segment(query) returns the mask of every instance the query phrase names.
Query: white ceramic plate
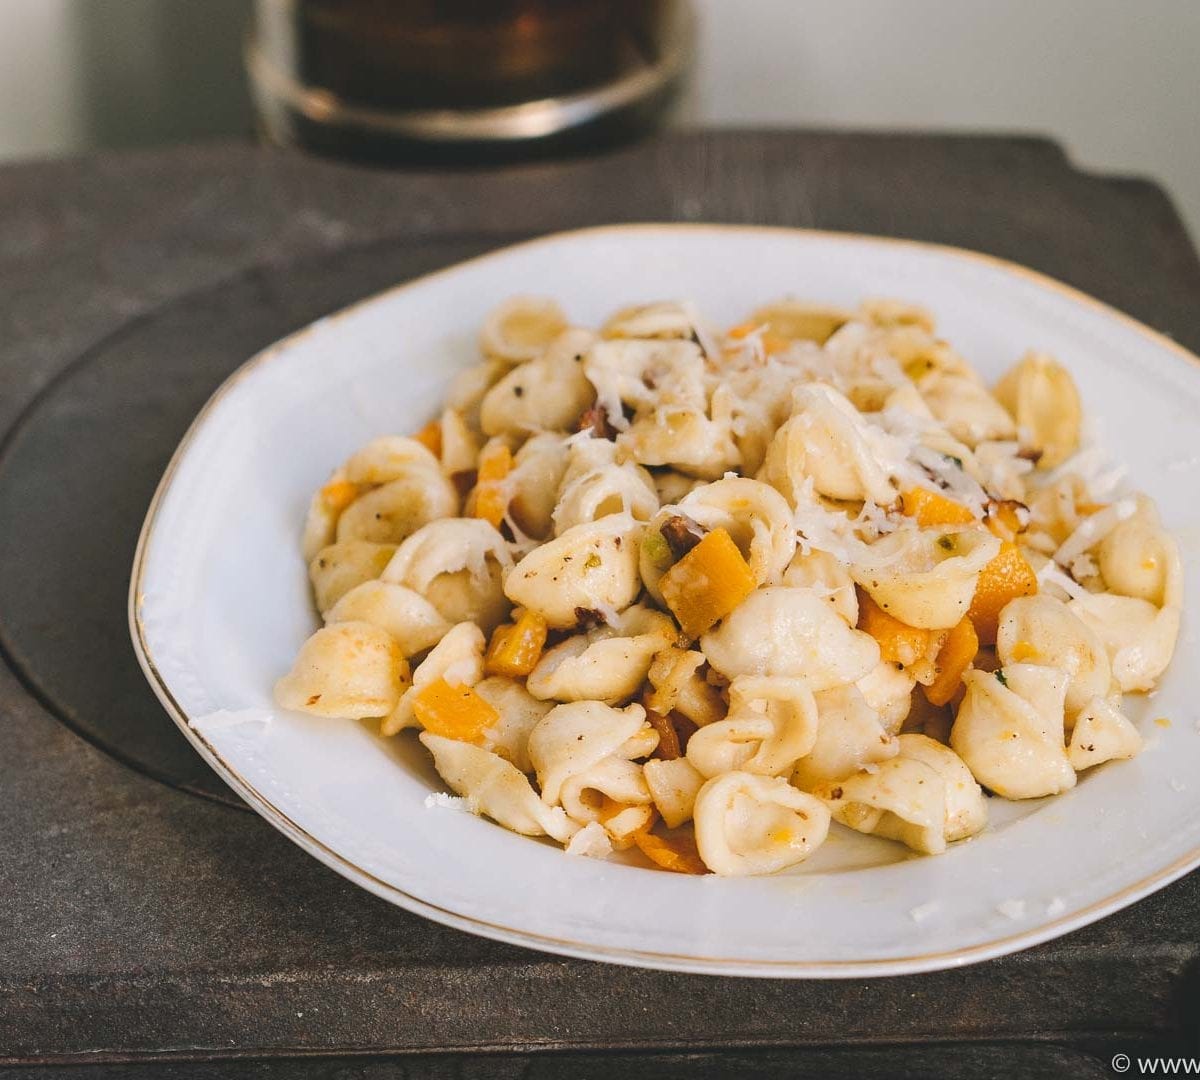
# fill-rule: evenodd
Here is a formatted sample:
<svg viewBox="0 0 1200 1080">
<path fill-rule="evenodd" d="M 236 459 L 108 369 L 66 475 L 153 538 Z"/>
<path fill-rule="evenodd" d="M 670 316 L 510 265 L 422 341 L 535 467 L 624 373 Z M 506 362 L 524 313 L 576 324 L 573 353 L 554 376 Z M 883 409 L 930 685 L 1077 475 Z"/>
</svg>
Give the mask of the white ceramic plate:
<svg viewBox="0 0 1200 1080">
<path fill-rule="evenodd" d="M 1194 418 L 1200 411 L 1198 360 L 1148 328 L 1050 279 L 988 257 L 916 243 L 778 229 L 695 226 L 635 226 L 585 230 L 523 244 L 398 287 L 294 335 L 249 361 L 211 398 L 173 458 L 148 514 L 134 565 L 130 622 L 142 667 L 165 707 L 200 753 L 240 796 L 297 844 L 351 880 L 404 908 L 468 931 L 554 952 L 621 963 L 708 973 L 799 977 L 864 976 L 932 970 L 1003 954 L 1067 932 L 1130 903 L 1200 864 L 1200 679 L 1194 636 L 1200 508 Z M 276 710 L 270 689 L 316 624 L 298 544 L 307 500 L 333 467 L 371 436 L 416 431 L 434 414 L 453 370 L 474 361 L 476 332 L 486 311 L 514 292 L 552 294 L 576 321 L 595 322 L 622 305 L 658 298 L 691 298 L 717 325 L 733 323 L 763 300 L 790 294 L 848 305 L 868 296 L 898 296 L 930 305 L 944 334 L 991 379 L 1032 346 L 1053 352 L 1071 368 L 1107 446 L 1156 500 L 1184 546 L 1188 585 L 1183 635 L 1171 670 L 1154 700 L 1130 699 L 1148 747 L 1138 759 L 1085 774 L 1077 788 L 1057 799 L 1015 804 L 993 799 L 986 833 L 936 858 L 907 858 L 900 846 L 835 828 L 819 855 L 791 873 L 752 879 L 696 878 L 564 855 L 558 847 L 515 835 L 487 821 L 424 803 L 442 785 L 412 733 L 384 741 L 363 724 L 322 720 Z"/>
</svg>

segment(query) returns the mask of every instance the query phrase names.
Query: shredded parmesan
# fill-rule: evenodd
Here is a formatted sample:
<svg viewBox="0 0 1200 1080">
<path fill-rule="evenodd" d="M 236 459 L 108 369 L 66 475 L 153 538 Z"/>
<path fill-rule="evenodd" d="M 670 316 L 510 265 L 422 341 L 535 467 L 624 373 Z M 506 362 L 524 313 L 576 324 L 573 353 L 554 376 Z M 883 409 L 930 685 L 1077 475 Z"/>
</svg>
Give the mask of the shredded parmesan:
<svg viewBox="0 0 1200 1080">
<path fill-rule="evenodd" d="M 614 853 L 612 843 L 603 826 L 596 822 L 592 822 L 580 829 L 571 839 L 565 847 L 565 854 L 603 859 Z"/>
<path fill-rule="evenodd" d="M 1134 515 L 1137 510 L 1137 502 L 1131 498 L 1126 498 L 1084 518 L 1081 522 L 1054 553 L 1053 560 L 1061 566 L 1070 566 L 1072 562 L 1104 539 L 1118 524 Z"/>
</svg>

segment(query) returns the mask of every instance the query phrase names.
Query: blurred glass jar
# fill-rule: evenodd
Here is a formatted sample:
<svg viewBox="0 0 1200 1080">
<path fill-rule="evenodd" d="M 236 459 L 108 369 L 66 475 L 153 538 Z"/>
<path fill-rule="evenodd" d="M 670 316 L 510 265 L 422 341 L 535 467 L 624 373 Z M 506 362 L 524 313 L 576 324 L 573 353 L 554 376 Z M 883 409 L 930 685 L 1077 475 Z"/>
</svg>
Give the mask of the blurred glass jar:
<svg viewBox="0 0 1200 1080">
<path fill-rule="evenodd" d="M 658 121 L 680 83 L 691 60 L 694 21 L 686 0 L 256 0 L 256 15 L 246 48 L 247 67 L 263 133 L 274 142 L 356 157 L 419 159 L 447 156 L 468 159 L 527 154 L 574 145 L 589 145 L 634 134 Z"/>
</svg>

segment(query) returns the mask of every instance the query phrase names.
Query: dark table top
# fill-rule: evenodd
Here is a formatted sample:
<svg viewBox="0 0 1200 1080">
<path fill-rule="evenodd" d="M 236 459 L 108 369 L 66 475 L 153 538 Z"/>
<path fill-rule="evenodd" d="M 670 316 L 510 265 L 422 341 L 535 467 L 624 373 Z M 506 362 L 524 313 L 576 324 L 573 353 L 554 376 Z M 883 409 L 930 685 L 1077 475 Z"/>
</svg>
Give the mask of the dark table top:
<svg viewBox="0 0 1200 1080">
<path fill-rule="evenodd" d="M 1036 139 L 731 132 L 676 134 L 593 158 L 468 172 L 373 171 L 230 143 L 0 168 L 0 717 L 0 1075 L 254 1077 L 729 1075 L 911 1075 L 1103 1076 L 1115 1050 L 1197 1048 L 1200 1013 L 1200 875 L 1193 874 L 1127 910 L 1038 949 L 960 970 L 897 979 L 806 982 L 689 977 L 566 960 L 464 935 L 414 917 L 348 885 L 243 808 L 182 741 L 141 680 L 124 631 L 124 595 L 136 531 L 160 471 L 192 414 L 221 378 L 260 346 L 328 311 L 401 279 L 532 234 L 609 221 L 679 220 L 773 223 L 913 237 L 968 246 L 1020 261 L 1080 287 L 1200 350 L 1200 263 L 1170 202 L 1151 182 L 1081 174 L 1053 143 Z"/>
</svg>

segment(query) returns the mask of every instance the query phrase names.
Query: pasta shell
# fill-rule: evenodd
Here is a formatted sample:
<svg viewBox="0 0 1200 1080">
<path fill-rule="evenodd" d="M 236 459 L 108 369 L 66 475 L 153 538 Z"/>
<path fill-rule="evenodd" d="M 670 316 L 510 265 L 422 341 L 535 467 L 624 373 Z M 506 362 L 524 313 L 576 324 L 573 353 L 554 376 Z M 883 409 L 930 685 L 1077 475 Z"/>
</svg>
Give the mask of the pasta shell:
<svg viewBox="0 0 1200 1080">
<path fill-rule="evenodd" d="M 376 579 L 383 573 L 396 551 L 396 545 L 374 543 L 363 541 L 349 541 L 332 544 L 320 550 L 309 564 L 309 574 L 318 611 L 324 613 L 330 610 L 343 596 L 362 583 Z"/>
<path fill-rule="evenodd" d="M 675 711 L 701 728 L 723 718 L 727 710 L 719 692 L 698 671 L 706 661 L 703 653 L 672 646 L 661 650 L 656 654 L 648 672 L 648 678 L 653 690 L 644 697 L 645 706 L 664 717 Z"/>
<path fill-rule="evenodd" d="M 509 599 L 542 615 L 551 627 L 562 629 L 574 627 L 579 620 L 578 611 L 617 612 L 631 604 L 639 592 L 638 549 L 643 527 L 627 514 L 607 516 L 596 522 L 576 526 L 528 553 L 508 574 L 504 586 Z"/>
<path fill-rule="evenodd" d="M 780 583 L 796 549 L 796 533 L 791 510 L 784 498 L 768 484 L 745 478 L 726 478 L 698 487 L 683 499 L 679 510 L 709 531 L 722 528 L 728 532 L 746 560 L 759 585 Z"/>
<path fill-rule="evenodd" d="M 687 747 L 687 759 L 703 776 L 710 777 L 734 770 L 772 776 L 789 772 L 799 759 L 811 751 L 817 737 L 817 707 L 811 691 L 803 679 L 749 676 L 735 679 L 730 686 L 730 706 L 727 718 L 705 726 L 692 735 Z"/>
<path fill-rule="evenodd" d="M 422 652 L 436 644 L 452 627 L 422 595 L 402 586 L 382 581 L 368 581 L 357 586 L 341 597 L 324 617 L 329 624 L 348 621 L 368 622 L 388 632 L 397 642 L 406 658 Z"/>
<path fill-rule="evenodd" d="M 947 629 L 956 625 L 969 610 L 981 570 L 1000 552 L 1000 540 L 984 529 L 971 528 L 951 533 L 943 529 L 907 529 L 899 530 L 875 542 L 851 570 L 853 578 L 888 614 L 911 626 L 926 629 Z"/>
<path fill-rule="evenodd" d="M 981 789 L 957 755 L 924 735 L 901 735 L 899 755 L 873 768 L 836 782 L 823 784 L 813 792 L 829 806 L 834 819 L 856 830 L 896 840 L 923 854 L 941 854 L 949 842 L 979 832 L 986 823 L 987 812 Z"/>
<path fill-rule="evenodd" d="M 881 660 L 873 669 L 855 682 L 855 686 L 869 707 L 877 714 L 879 722 L 887 732 L 893 735 L 899 732 L 909 714 L 912 703 L 912 694 L 916 681 L 915 676 L 906 669 L 897 667 L 894 663 Z"/>
<path fill-rule="evenodd" d="M 808 384 L 798 388 L 794 395 L 794 414 L 772 438 L 759 478 L 772 485 L 795 506 L 809 478 L 818 494 L 841 500 L 869 500 L 883 505 L 890 504 L 897 496 L 888 471 L 881 463 L 883 433 L 871 428 L 847 399 L 833 387 L 821 384 Z"/>
<path fill-rule="evenodd" d="M 412 706 L 412 700 L 416 693 L 438 679 L 444 679 L 452 685 L 472 687 L 483 678 L 484 637 L 478 627 L 470 622 L 462 622 L 445 634 L 413 672 L 411 683 L 386 716 L 381 726 L 381 735 L 392 736 L 407 727 L 419 725 Z"/>
<path fill-rule="evenodd" d="M 964 677 L 966 692 L 951 731 L 951 744 L 978 781 L 1005 798 L 1017 799 L 1034 798 L 1060 793 L 1075 786 L 1075 773 L 1065 754 L 1063 722 L 1063 706 L 1068 678 L 1066 674 L 1053 669 L 1026 664 L 1013 664 L 1004 669 L 1007 687 L 993 674 L 969 670 Z"/>
<path fill-rule="evenodd" d="M 689 339 L 693 335 L 694 317 L 689 305 L 670 301 L 626 308 L 613 315 L 602 327 L 602 336 L 607 339 L 627 338 L 636 339 Z"/>
<path fill-rule="evenodd" d="M 485 395 L 480 406 L 480 423 L 484 434 L 522 436 L 539 431 L 568 431 L 574 428 L 580 416 L 591 404 L 595 396 L 593 388 L 575 357 L 582 354 L 567 348 L 565 355 L 556 347 L 542 357 L 520 366 L 501 378 Z"/>
<path fill-rule="evenodd" d="M 584 771 L 572 775 L 564 781 L 560 795 L 562 806 L 573 820 L 585 824 L 600 820 L 607 799 L 625 806 L 649 806 L 653 800 L 644 778 L 641 765 L 617 756 L 609 756 Z"/>
<path fill-rule="evenodd" d="M 480 519 L 446 518 L 423 526 L 402 543 L 383 573 L 383 580 L 400 584 L 421 594 L 450 622 L 475 621 L 488 633 L 506 618 L 509 608 L 503 589 L 504 575 L 512 565 L 512 558 L 503 537 L 487 522 Z"/>
<path fill-rule="evenodd" d="M 920 391 L 930 410 L 954 438 L 972 448 L 983 442 L 1014 439 L 1018 433 L 1012 417 L 973 376 L 945 373 L 920 382 Z"/>
<path fill-rule="evenodd" d="M 1151 690 L 1170 662 L 1174 652 L 1180 625 L 1180 609 L 1176 604 L 1158 608 L 1145 600 L 1111 594 L 1085 594 L 1070 601 L 1067 606 L 1103 643 L 1108 654 L 1114 681 L 1122 692 Z"/>
<path fill-rule="evenodd" d="M 1041 451 L 1038 468 L 1050 469 L 1059 465 L 1078 450 L 1082 421 L 1082 406 L 1077 389 L 1068 371 L 1051 357 L 1043 353 L 1030 352 L 1002 378 L 995 388 L 995 397 L 1014 419 L 1034 449 Z"/>
<path fill-rule="evenodd" d="M 656 809 L 669 829 L 675 828 L 692 819 L 696 796 L 707 779 L 684 757 L 670 760 L 649 759 L 643 766 L 643 775 Z"/>
<path fill-rule="evenodd" d="M 790 341 L 808 341 L 823 345 L 836 331 L 853 317 L 852 313 L 839 307 L 785 299 L 757 309 L 750 317 L 749 322 L 766 328 L 767 332 Z"/>
<path fill-rule="evenodd" d="M 568 320 L 556 301 L 540 297 L 520 296 L 509 299 L 496 308 L 486 317 L 480 336 L 481 350 L 489 357 L 511 363 L 520 363 L 533 360 L 540 356 L 551 342 L 569 328 Z"/>
<path fill-rule="evenodd" d="M 621 614 L 615 627 L 604 627 L 571 637 L 546 651 L 528 677 L 527 687 L 536 698 L 563 701 L 597 700 L 612 704 L 635 695 L 645 680 L 655 654 L 675 641 L 678 632 L 669 616 L 640 607 L 633 607 Z"/>
<path fill-rule="evenodd" d="M 440 466 L 438 459 L 426 446 L 414 439 L 402 436 L 386 436 L 372 440 L 350 458 L 342 468 L 346 480 L 352 483 L 376 486 L 382 485 L 414 475 L 421 475 L 438 470 Z"/>
<path fill-rule="evenodd" d="M 567 465 L 569 452 L 561 436 L 551 433 L 543 433 L 530 437 L 515 455 L 513 468 L 506 479 L 510 494 L 508 508 L 509 516 L 524 535 L 541 541 L 551 534 L 553 527 L 553 514 L 557 501 L 557 493 Z"/>
<path fill-rule="evenodd" d="M 1112 704 L 1103 697 L 1096 697 L 1083 708 L 1076 722 L 1067 752 L 1070 763 L 1079 772 L 1111 760 L 1132 758 L 1142 750 L 1143 740 L 1134 725 Z"/>
<path fill-rule="evenodd" d="M 809 590 L 779 586 L 756 590 L 715 629 L 701 637 L 701 649 L 714 668 L 729 679 L 744 675 L 786 676 L 806 679 L 814 693 L 859 679 L 879 661 L 879 647 L 870 636 L 848 627 L 826 602 Z"/>
<path fill-rule="evenodd" d="M 868 705 L 861 692 L 853 684 L 828 690 L 815 695 L 818 720 L 816 738 L 809 752 L 798 761 L 792 776 L 793 783 L 802 790 L 811 791 L 823 782 L 840 780 L 864 768 L 890 759 L 898 753 L 899 743 L 883 726 L 877 713 Z"/>
<path fill-rule="evenodd" d="M 275 699 L 281 707 L 325 717 L 356 719 L 383 716 L 391 711 L 408 681 L 409 669 L 398 644 L 383 630 L 366 622 L 342 622 L 317 630 L 303 645 L 290 672 L 275 684 Z"/>
<path fill-rule="evenodd" d="M 452 791 L 465 798 L 476 813 L 484 814 L 506 828 L 521 834 L 533 836 L 547 835 L 565 844 L 579 828 L 560 808 L 551 808 L 539 799 L 526 777 L 515 767 L 496 754 L 468 743 L 423 732 L 419 738 L 433 756 L 435 767 Z"/>
<path fill-rule="evenodd" d="M 563 785 L 572 776 L 583 773 L 610 756 L 633 756 L 620 753 L 626 743 L 647 727 L 644 708 L 635 704 L 619 710 L 598 702 L 590 701 L 557 705 L 534 728 L 529 737 L 528 748 L 530 759 L 537 773 L 543 800 L 552 806 L 560 801 Z"/>
<path fill-rule="evenodd" d="M 858 624 L 859 607 L 854 581 L 847 566 L 834 555 L 811 547 L 807 552 L 797 551 L 787 566 L 781 583 L 791 587 L 806 588 L 825 599 L 833 609 L 852 627 Z"/>
<path fill-rule="evenodd" d="M 612 514 L 628 514 L 638 521 L 649 521 L 660 508 L 652 478 L 644 469 L 632 462 L 621 464 L 607 464 L 579 475 L 563 486 L 553 515 L 555 534 L 560 535 L 577 525 L 590 523 Z"/>
<path fill-rule="evenodd" d="M 1179 549 L 1175 539 L 1160 526 L 1152 503 L 1143 497 L 1137 513 L 1113 527 L 1099 544 L 1097 550 L 1099 569 L 1108 589 L 1118 594 L 1143 600 L 1157 606 L 1177 601 L 1177 596 L 1168 600 L 1168 591 L 1178 592 L 1178 582 L 1181 577 Z"/>
<path fill-rule="evenodd" d="M 497 723 L 485 735 L 485 747 L 500 755 L 524 773 L 533 773 L 533 767 L 528 755 L 528 737 L 538 722 L 549 712 L 554 705 L 534 698 L 519 681 L 508 677 L 492 676 L 475 683 L 473 688 L 476 694 L 495 709 L 499 717 Z"/>
<path fill-rule="evenodd" d="M 717 875 L 732 876 L 773 873 L 799 863 L 813 853 L 827 837 L 830 815 L 826 807 L 817 799 L 794 788 L 784 778 L 760 776 L 742 772 L 730 772 L 707 781 L 696 796 L 693 815 L 698 849 L 704 864 Z"/>
<path fill-rule="evenodd" d="M 997 638 L 997 653 L 1003 666 L 1027 662 L 1061 670 L 1068 676 L 1065 703 L 1066 715 L 1071 718 L 1094 698 L 1108 693 L 1112 679 L 1111 666 L 1103 643 L 1098 635 L 1060 601 L 1047 594 L 1012 599 L 1002 610 Z"/>
</svg>

